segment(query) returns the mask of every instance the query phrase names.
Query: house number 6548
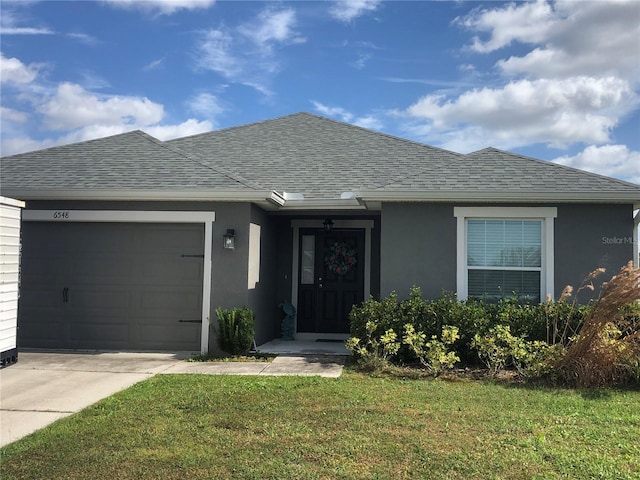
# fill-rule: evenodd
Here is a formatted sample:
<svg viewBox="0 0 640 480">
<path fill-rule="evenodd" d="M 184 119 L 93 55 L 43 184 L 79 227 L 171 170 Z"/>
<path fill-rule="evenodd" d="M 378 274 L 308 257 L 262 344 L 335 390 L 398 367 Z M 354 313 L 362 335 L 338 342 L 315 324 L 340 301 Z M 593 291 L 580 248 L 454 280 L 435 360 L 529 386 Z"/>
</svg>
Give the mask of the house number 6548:
<svg viewBox="0 0 640 480">
<path fill-rule="evenodd" d="M 53 218 L 56 219 L 69 219 L 69 212 L 67 211 L 55 211 L 53 214 Z"/>
</svg>

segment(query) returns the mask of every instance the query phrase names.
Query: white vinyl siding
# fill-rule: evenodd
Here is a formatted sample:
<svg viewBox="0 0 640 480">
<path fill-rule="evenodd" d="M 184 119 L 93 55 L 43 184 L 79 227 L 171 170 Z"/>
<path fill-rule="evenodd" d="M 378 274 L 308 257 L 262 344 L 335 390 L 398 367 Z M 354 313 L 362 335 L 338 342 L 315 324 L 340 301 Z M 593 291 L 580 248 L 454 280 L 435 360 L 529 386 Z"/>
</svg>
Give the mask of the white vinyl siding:
<svg viewBox="0 0 640 480">
<path fill-rule="evenodd" d="M 465 299 L 469 296 L 482 297 L 490 300 L 517 295 L 520 299 L 537 302 L 543 301 L 547 294 L 553 294 L 553 222 L 556 215 L 556 207 L 454 207 L 454 215 L 458 218 L 457 241 L 457 291 L 459 299 Z"/>
<path fill-rule="evenodd" d="M 24 206 L 23 202 L 0 196 L 0 351 L 2 355 L 2 364 L 9 360 L 11 364 L 17 357 L 17 318 L 19 291 L 20 253 L 21 210 Z"/>
</svg>

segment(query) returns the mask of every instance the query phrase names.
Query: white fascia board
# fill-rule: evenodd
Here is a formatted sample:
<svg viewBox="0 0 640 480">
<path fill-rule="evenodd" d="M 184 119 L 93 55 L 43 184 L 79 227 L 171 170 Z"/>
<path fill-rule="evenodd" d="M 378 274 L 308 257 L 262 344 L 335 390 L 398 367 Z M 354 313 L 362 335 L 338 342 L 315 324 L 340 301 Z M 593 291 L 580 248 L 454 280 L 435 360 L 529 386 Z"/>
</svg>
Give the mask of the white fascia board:
<svg viewBox="0 0 640 480">
<path fill-rule="evenodd" d="M 192 200 L 205 201 L 262 201 L 269 200 L 280 202 L 278 194 L 270 190 L 243 191 L 229 190 L 164 190 L 102 190 L 98 189 L 90 190 L 62 190 L 54 189 L 50 190 L 40 189 L 34 190 L 20 189 L 20 191 L 15 190 L 14 195 L 24 200 L 68 200 L 101 201 L 108 200 L 131 201 L 139 200 L 154 201 L 188 201 Z"/>
<path fill-rule="evenodd" d="M 638 205 L 640 198 L 637 192 L 616 192 L 596 191 L 574 192 L 537 192 L 515 191 L 507 192 L 485 191 L 393 191 L 362 190 L 357 192 L 357 197 L 365 201 L 407 202 L 444 201 L 451 201 L 502 202 L 506 201 L 519 203 L 542 202 L 608 203 L 631 203 Z"/>
<path fill-rule="evenodd" d="M 366 206 L 354 198 L 352 199 L 320 199 L 312 200 L 314 199 L 302 200 L 288 200 L 281 209 L 285 210 L 324 210 L 328 209 L 347 210 L 365 210 Z"/>
</svg>

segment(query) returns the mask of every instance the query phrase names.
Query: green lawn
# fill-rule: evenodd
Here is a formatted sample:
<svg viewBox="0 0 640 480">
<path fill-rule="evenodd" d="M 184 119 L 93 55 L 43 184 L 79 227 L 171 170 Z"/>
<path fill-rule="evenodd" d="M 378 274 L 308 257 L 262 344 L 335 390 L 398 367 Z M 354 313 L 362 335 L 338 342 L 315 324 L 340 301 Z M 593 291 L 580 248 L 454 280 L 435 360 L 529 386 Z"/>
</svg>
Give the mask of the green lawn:
<svg viewBox="0 0 640 480">
<path fill-rule="evenodd" d="M 640 478 L 640 392 L 608 390 L 572 390 L 521 387 L 466 380 L 408 380 L 372 377 L 346 372 L 342 378 L 209 376 L 193 375 L 156 376 L 2 449 L 2 479 L 306 479 L 492 479 L 573 478 L 623 479 Z"/>
</svg>

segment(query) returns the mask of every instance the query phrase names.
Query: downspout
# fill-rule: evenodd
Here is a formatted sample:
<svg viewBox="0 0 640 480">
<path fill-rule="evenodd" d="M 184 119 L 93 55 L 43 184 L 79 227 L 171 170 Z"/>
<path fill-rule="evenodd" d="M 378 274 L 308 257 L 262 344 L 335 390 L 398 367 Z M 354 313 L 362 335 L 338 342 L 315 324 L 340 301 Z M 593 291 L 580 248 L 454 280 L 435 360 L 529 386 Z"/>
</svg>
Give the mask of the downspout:
<svg viewBox="0 0 640 480">
<path fill-rule="evenodd" d="M 640 221 L 640 210 L 637 210 L 634 219 L 634 223 L 633 234 L 634 238 L 632 238 L 633 250 L 633 264 L 635 268 L 638 268 L 640 265 L 639 244 L 640 240 L 640 227 L 639 229 Z"/>
</svg>

